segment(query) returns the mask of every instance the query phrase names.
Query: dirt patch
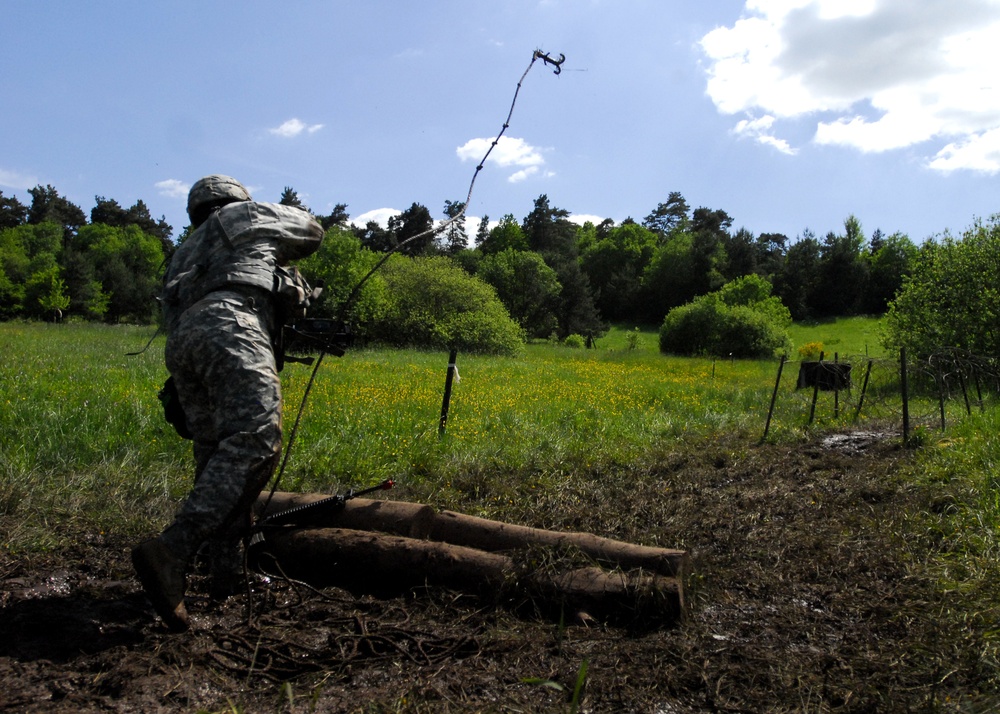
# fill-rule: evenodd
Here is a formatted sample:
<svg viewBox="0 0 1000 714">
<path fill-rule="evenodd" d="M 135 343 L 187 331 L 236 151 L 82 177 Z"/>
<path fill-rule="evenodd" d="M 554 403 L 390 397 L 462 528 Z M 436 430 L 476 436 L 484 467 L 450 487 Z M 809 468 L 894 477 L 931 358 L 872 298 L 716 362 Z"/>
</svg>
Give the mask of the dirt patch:
<svg viewBox="0 0 1000 714">
<path fill-rule="evenodd" d="M 559 492 L 538 495 L 538 511 L 552 520 L 529 525 L 582 530 L 643 544 L 686 548 L 693 556 L 686 586 L 689 613 L 682 625 L 666 628 L 651 624 L 564 626 L 532 615 L 531 603 L 491 601 L 442 590 L 412 591 L 403 596 L 379 599 L 332 588 L 317 591 L 277 578 L 254 578 L 252 595 L 212 603 L 200 578 L 192 579 L 192 632 L 170 636 L 156 622 L 129 569 L 127 543 L 112 537 L 93 538 L 70 550 L 41 558 L 0 560 L 0 710 L 15 712 L 367 712 L 568 711 L 578 682 L 580 711 L 673 714 L 716 711 L 896 712 L 988 709 L 997 685 L 978 626 L 954 614 L 961 601 L 941 588 L 923 566 L 937 546 L 933 539 L 913 537 L 913 519 L 932 509 L 926 494 L 903 483 L 896 474 L 909 453 L 893 438 L 857 436 L 796 447 L 718 443 L 663 456 L 656 465 L 576 473 Z"/>
</svg>

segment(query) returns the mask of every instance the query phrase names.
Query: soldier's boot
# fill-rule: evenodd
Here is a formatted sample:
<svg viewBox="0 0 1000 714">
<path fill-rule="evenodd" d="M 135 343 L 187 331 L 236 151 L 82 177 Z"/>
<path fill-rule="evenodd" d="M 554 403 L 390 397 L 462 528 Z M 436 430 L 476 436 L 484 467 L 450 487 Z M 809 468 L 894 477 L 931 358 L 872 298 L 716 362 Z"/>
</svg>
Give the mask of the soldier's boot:
<svg viewBox="0 0 1000 714">
<path fill-rule="evenodd" d="M 155 538 L 146 541 L 135 547 L 131 552 L 132 562 L 140 582 L 154 609 L 169 629 L 174 632 L 182 632 L 188 629 L 190 624 L 184 601 L 186 585 L 185 562 L 174 554 L 160 539 Z"/>
<path fill-rule="evenodd" d="M 241 592 L 246 588 L 246 580 L 243 564 L 244 560 L 242 544 L 239 540 L 225 539 L 212 539 L 206 544 L 207 550 L 210 582 L 209 589 L 211 598 L 215 600 L 224 600 L 231 596 Z"/>
</svg>

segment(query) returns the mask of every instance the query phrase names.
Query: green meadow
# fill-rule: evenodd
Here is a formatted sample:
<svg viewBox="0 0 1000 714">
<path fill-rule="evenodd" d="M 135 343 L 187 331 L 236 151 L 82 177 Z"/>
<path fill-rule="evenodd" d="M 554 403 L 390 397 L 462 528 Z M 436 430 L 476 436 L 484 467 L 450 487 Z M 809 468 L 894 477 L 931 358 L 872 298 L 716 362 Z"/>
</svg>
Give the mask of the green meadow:
<svg viewBox="0 0 1000 714">
<path fill-rule="evenodd" d="M 327 493 L 370 485 L 390 476 L 398 481 L 401 499 L 431 502 L 482 515 L 533 520 L 530 495 L 585 472 L 650 461 L 723 433 L 750 447 L 762 439 L 778 370 L 778 360 L 744 361 L 668 357 L 659 353 L 656 331 L 622 327 L 611 330 L 592 350 L 533 343 L 518 359 L 459 354 L 447 422 L 442 434 L 440 422 L 448 356 L 443 353 L 358 348 L 341 358 L 325 356 L 306 401 L 278 488 Z M 157 393 L 165 378 L 162 335 L 138 356 L 154 331 L 147 327 L 8 322 L 0 326 L 0 544 L 10 551 L 37 551 L 60 546 L 80 528 L 142 533 L 160 527 L 190 486 L 190 447 L 163 420 Z M 814 431 L 853 426 L 855 415 L 847 408 L 835 414 L 827 394 L 810 422 L 809 394 L 794 390 L 794 363 L 789 363 L 781 381 L 767 439 L 796 442 Z M 961 465 L 969 484 L 993 479 L 994 445 L 980 422 L 997 417 L 990 411 L 954 422 L 947 435 L 932 434 L 950 445 L 927 456 L 928 468 L 950 473 L 952 466 L 933 467 L 933 455 Z M 874 320 L 854 319 L 794 327 L 794 345 L 821 341 L 829 352 L 877 354 L 877 327 Z M 312 368 L 290 363 L 284 371 L 286 438 L 293 430 Z M 894 427 L 890 410 L 877 418 Z M 1000 508 L 983 500 L 976 508 Z"/>
</svg>

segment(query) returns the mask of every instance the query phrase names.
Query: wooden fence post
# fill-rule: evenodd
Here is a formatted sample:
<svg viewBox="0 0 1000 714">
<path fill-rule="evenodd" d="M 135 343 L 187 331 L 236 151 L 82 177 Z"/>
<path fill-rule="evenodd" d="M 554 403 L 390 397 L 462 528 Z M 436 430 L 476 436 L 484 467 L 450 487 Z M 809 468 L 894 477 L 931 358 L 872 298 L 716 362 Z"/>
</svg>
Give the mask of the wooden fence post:
<svg viewBox="0 0 1000 714">
<path fill-rule="evenodd" d="M 810 411 L 808 423 L 810 425 L 813 423 L 814 419 L 816 405 L 818 397 L 820 380 L 817 378 L 815 382 Z M 823 365 L 824 352 L 821 350 L 819 357 L 817 368 L 817 376 L 822 371 Z"/>
<path fill-rule="evenodd" d="M 765 441 L 769 431 L 769 428 L 774 410 L 784 364 L 786 360 L 786 356 L 782 354 L 780 359 L 778 371 L 766 421 L 764 432 L 761 441 Z"/>
<path fill-rule="evenodd" d="M 860 395 L 858 405 L 855 413 L 854 420 L 855 422 L 859 418 L 866 394 L 873 365 L 873 360 L 869 358 L 863 383 L 862 390 Z"/>
<path fill-rule="evenodd" d="M 448 416 L 453 381 L 456 370 L 456 366 L 457 350 L 451 349 L 449 356 L 449 362 L 447 370 L 445 386 L 438 433 L 440 437 L 444 435 Z"/>
<path fill-rule="evenodd" d="M 834 419 L 839 418 L 839 390 L 840 384 L 839 373 L 836 372 L 839 361 L 839 353 L 835 352 L 834 361 L 835 368 L 834 379 Z"/>
<path fill-rule="evenodd" d="M 909 443 L 909 433 L 910 427 L 908 403 L 908 386 L 906 348 L 902 347 L 900 351 L 900 378 L 902 405 L 903 433 L 903 439 L 904 445 Z"/>
</svg>

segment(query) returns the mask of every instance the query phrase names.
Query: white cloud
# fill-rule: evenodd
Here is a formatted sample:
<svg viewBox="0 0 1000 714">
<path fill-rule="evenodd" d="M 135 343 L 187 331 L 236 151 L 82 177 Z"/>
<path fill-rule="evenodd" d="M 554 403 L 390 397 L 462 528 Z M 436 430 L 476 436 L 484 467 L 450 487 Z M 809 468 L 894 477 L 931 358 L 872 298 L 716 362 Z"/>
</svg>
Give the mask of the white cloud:
<svg viewBox="0 0 1000 714">
<path fill-rule="evenodd" d="M 516 183 L 538 174 L 547 177 L 555 175 L 551 172 L 540 172 L 545 162 L 541 149 L 532 146 L 521 138 L 501 137 L 489 154 L 487 161 L 502 167 L 517 167 L 517 171 L 508 177 L 509 182 Z M 494 140 L 487 138 L 476 138 L 470 140 L 455 150 L 460 160 L 480 161 L 487 154 Z"/>
<path fill-rule="evenodd" d="M 539 168 L 536 166 L 531 166 L 518 171 L 508 177 L 508 182 L 513 183 L 518 183 L 523 181 L 539 172 Z"/>
<path fill-rule="evenodd" d="M 309 133 L 314 133 L 323 128 L 324 124 L 319 124 L 307 125 L 297 118 L 293 118 L 286 121 L 279 126 L 268 130 L 272 134 L 283 137 L 290 138 L 300 135 L 304 132 Z"/>
<path fill-rule="evenodd" d="M 946 172 L 962 169 L 972 170 L 990 174 L 1000 173 L 1000 127 L 974 136 L 961 141 L 949 144 L 942 149 L 928 164 L 931 168 Z"/>
<path fill-rule="evenodd" d="M 772 147 L 785 154 L 794 155 L 798 151 L 791 147 L 788 142 L 773 135 L 771 131 L 774 121 L 774 116 L 767 115 L 756 119 L 747 119 L 739 121 L 733 130 L 734 135 L 744 138 L 750 138 L 759 143 Z"/>
<path fill-rule="evenodd" d="M 25 190 L 39 185 L 39 181 L 36 177 L 4 169 L 0 169 L 0 185 L 14 189 Z"/>
<path fill-rule="evenodd" d="M 747 0 L 746 15 L 730 27 L 717 28 L 703 37 L 700 44 L 709 60 L 707 93 L 722 113 L 746 113 L 750 118 L 738 123 L 734 133 L 788 152 L 793 149 L 777 135 L 776 126 L 783 120 L 816 117 L 816 143 L 846 146 L 865 152 L 885 151 L 932 141 L 947 145 L 928 165 L 941 170 L 982 169 L 993 164 L 990 136 L 1000 128 L 1000 84 L 993 79 L 1000 60 L 1000 0 L 807 0 Z"/>
<path fill-rule="evenodd" d="M 600 225 L 605 219 L 604 217 L 588 214 L 573 214 L 568 216 L 568 220 L 573 223 L 582 226 L 586 223 L 589 222 L 596 226 Z"/>
<path fill-rule="evenodd" d="M 355 217 L 350 220 L 351 224 L 362 228 L 366 226 L 368 222 L 374 221 L 384 228 L 388 228 L 388 220 L 392 217 L 401 214 L 401 210 L 390 208 L 379 208 L 367 212 Z"/>
<path fill-rule="evenodd" d="M 189 185 L 177 179 L 168 179 L 154 183 L 161 195 L 173 198 L 179 198 L 186 197 L 190 189 Z"/>
</svg>

